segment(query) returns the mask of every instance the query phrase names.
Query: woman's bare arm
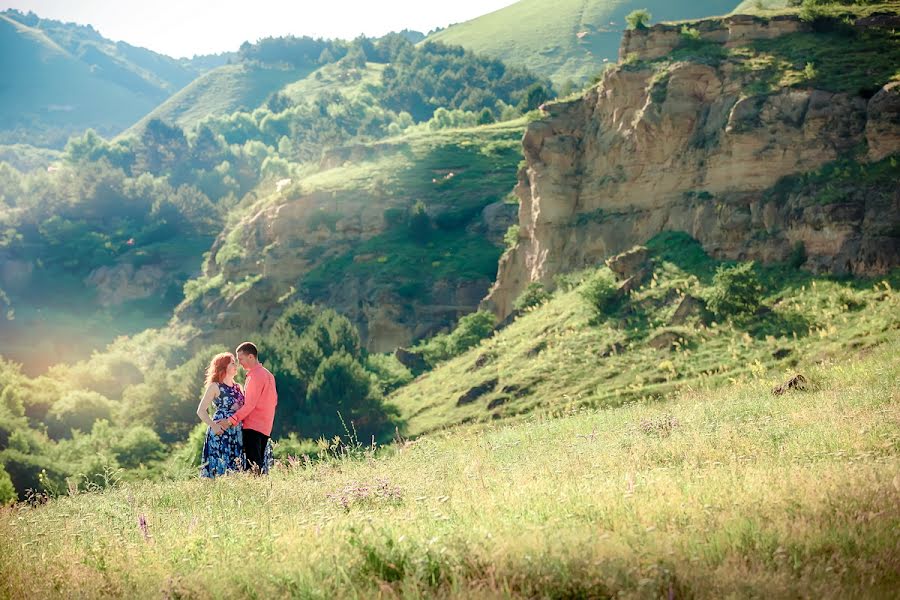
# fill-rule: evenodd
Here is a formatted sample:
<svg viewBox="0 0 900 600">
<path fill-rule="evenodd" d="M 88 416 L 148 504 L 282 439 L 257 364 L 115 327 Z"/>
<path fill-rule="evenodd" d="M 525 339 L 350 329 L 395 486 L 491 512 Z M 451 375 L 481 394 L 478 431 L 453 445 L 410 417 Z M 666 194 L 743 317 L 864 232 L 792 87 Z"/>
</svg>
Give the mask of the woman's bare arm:
<svg viewBox="0 0 900 600">
<path fill-rule="evenodd" d="M 209 415 L 209 408 L 211 405 L 212 401 L 216 396 L 218 386 L 214 383 L 210 383 L 207 387 L 201 399 L 197 409 L 197 414 L 201 421 L 208 425 L 213 431 L 217 435 L 221 434 L 222 430 L 221 426 L 216 423 Z"/>
</svg>

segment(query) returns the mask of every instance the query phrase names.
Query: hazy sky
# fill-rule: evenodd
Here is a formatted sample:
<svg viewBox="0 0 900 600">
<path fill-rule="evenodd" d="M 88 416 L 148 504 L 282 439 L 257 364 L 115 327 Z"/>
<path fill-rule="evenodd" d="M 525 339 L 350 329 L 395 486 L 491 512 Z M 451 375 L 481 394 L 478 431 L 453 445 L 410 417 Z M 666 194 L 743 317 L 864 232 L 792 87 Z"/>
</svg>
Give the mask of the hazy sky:
<svg viewBox="0 0 900 600">
<path fill-rule="evenodd" d="M 259 0 L 36 0 L 0 1 L 0 10 L 15 8 L 24 12 L 31 10 L 41 17 L 92 25 L 106 37 L 144 47 L 176 57 L 235 50 L 245 40 L 253 42 L 262 37 L 292 34 L 317 37 L 350 39 L 362 33 L 370 36 L 378 36 L 393 30 L 411 29 L 426 32 L 437 27 L 467 20 L 514 3 L 516 0 L 453 0 L 440 2 L 433 0 L 297 0 L 293 1 Z"/>
</svg>

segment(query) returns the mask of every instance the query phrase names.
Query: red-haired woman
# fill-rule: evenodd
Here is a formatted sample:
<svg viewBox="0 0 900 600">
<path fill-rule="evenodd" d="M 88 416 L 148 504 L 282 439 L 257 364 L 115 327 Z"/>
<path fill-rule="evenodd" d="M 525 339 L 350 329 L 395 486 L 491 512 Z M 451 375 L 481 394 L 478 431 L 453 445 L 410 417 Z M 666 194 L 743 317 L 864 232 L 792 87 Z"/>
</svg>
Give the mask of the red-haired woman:
<svg viewBox="0 0 900 600">
<path fill-rule="evenodd" d="M 206 372 L 206 389 L 197 410 L 198 417 L 209 426 L 201 458 L 201 476 L 210 478 L 225 474 L 230 471 L 239 471 L 245 468 L 242 432 L 242 427 L 238 425 L 227 429 L 216 423 L 217 420 L 229 418 L 244 404 L 244 395 L 240 385 L 234 382 L 237 366 L 235 358 L 231 353 L 222 353 L 213 358 Z M 208 416 L 210 404 L 214 406 L 215 410 L 213 417 Z"/>
</svg>

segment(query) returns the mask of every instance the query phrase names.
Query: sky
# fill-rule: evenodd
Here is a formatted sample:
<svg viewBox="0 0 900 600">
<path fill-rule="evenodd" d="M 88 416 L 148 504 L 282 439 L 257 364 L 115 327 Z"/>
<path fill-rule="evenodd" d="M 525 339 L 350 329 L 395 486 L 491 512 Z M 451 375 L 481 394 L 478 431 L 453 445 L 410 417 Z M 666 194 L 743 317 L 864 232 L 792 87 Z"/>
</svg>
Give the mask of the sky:
<svg viewBox="0 0 900 600">
<path fill-rule="evenodd" d="M 105 37 L 143 47 L 175 57 L 237 50 L 243 41 L 253 42 L 262 37 L 288 35 L 351 39 L 362 33 L 371 37 L 408 28 L 424 32 L 456 22 L 462 22 L 512 4 L 516 0 L 455 0 L 438 2 L 433 0 L 240 0 L 34 0 L 0 1 L 0 10 L 14 8 L 24 12 L 33 11 L 40 17 L 91 25 Z"/>
</svg>

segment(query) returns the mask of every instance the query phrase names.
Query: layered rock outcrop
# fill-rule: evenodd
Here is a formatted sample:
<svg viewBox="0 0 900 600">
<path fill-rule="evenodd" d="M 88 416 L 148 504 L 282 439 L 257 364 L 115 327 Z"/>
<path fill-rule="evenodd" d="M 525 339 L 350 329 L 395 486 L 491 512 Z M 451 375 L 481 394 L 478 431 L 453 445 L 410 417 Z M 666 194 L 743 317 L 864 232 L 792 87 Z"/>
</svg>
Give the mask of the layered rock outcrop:
<svg viewBox="0 0 900 600">
<path fill-rule="evenodd" d="M 621 53 L 629 62 L 607 72 L 601 82 L 576 100 L 548 105 L 546 118 L 529 124 L 523 142 L 526 164 L 520 171 L 516 192 L 520 200 L 518 245 L 501 259 L 497 281 L 484 303 L 502 318 L 512 312 L 514 300 L 530 282 L 539 281 L 552 286 L 554 275 L 590 266 L 667 230 L 688 232 L 713 255 L 721 258 L 784 261 L 800 243 L 808 256 L 804 267 L 820 273 L 881 274 L 900 263 L 900 193 L 894 186 L 872 193 L 863 182 L 852 191 L 824 201 L 813 194 L 778 192 L 786 177 L 811 172 L 833 161 L 850 157 L 862 162 L 883 160 L 900 151 L 900 83 L 886 84 L 871 97 L 800 87 L 786 87 L 760 94 L 749 93 L 759 75 L 730 60 L 646 62 L 668 55 L 684 39 L 681 27 L 660 26 L 626 34 Z M 805 31 L 807 25 L 790 16 L 770 21 L 740 16 L 698 23 L 692 33 L 706 42 L 727 45 Z"/>
</svg>

